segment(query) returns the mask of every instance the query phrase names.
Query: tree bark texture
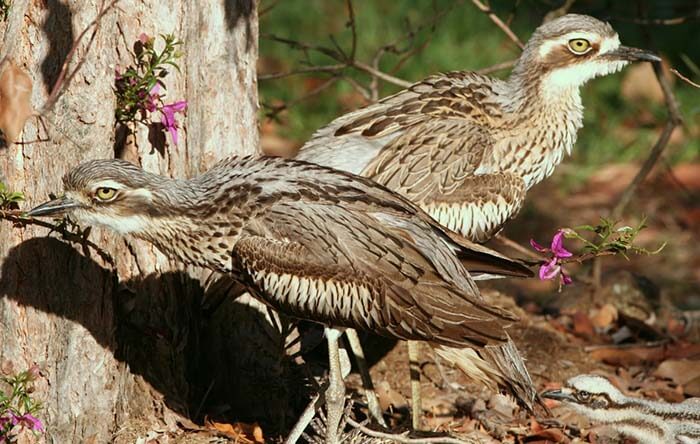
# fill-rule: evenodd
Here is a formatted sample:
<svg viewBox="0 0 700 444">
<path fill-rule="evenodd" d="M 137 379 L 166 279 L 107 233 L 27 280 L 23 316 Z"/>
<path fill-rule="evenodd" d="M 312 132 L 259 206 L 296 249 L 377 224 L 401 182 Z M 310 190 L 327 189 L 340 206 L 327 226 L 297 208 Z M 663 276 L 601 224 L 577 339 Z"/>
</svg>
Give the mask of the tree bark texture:
<svg viewBox="0 0 700 444">
<path fill-rule="evenodd" d="M 205 290 L 200 279 L 201 271 L 180 269 L 147 243 L 123 238 L 95 228 L 89 237 L 114 259 L 114 266 L 93 252 L 69 244 L 40 227 L 17 228 L 0 219 L 0 361 L 3 371 L 21 371 L 36 362 L 42 370 L 35 395 L 45 406 L 38 416 L 47 424 L 46 442 L 68 443 L 132 442 L 147 430 L 173 430 L 182 417 L 198 422 L 207 411 L 234 412 L 242 420 L 259 418 L 288 405 L 278 400 L 289 396 L 286 382 L 279 379 L 285 364 L 272 353 L 261 370 L 260 341 L 273 348 L 284 345 L 257 305 L 227 299 L 215 310 L 206 312 L 200 307 Z M 258 37 L 257 6 L 253 0 L 121 0 L 103 17 L 90 49 L 86 50 L 92 31 L 84 37 L 70 66 L 84 59 L 83 66 L 50 112 L 45 115 L 46 129 L 34 118 L 26 124 L 21 143 L 0 148 L 0 180 L 27 196 L 26 209 L 45 200 L 49 193 L 61 193 L 63 173 L 83 160 L 119 156 L 140 164 L 149 171 L 177 177 L 191 177 L 227 155 L 255 153 L 258 147 L 256 66 Z M 172 33 L 184 42 L 179 72 L 173 70 L 164 80 L 167 86 L 166 102 L 187 99 L 188 108 L 178 145 L 156 150 L 149 142 L 148 130 L 137 124 L 133 137 L 123 139 L 115 125 L 114 67 L 133 64 L 130 51 L 141 32 L 153 36 Z M 106 2 L 98 0 L 14 0 L 7 20 L 0 24 L 0 58 L 7 56 L 30 74 L 34 84 L 32 102 L 37 110 L 43 105 L 77 36 L 97 15 Z M 265 400 L 251 407 L 247 399 L 259 387 L 241 383 L 250 372 L 265 384 Z M 242 350 L 238 345 L 253 328 L 270 334 L 259 334 Z M 291 413 L 275 411 L 275 427 L 285 428 L 284 418 Z"/>
</svg>

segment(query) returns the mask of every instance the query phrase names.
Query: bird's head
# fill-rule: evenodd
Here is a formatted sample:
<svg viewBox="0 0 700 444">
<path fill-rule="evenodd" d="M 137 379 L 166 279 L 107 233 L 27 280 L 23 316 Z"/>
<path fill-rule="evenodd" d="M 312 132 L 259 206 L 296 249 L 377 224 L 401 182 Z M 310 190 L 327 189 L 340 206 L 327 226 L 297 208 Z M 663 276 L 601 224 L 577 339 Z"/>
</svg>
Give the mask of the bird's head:
<svg viewBox="0 0 700 444">
<path fill-rule="evenodd" d="M 561 389 L 545 391 L 542 395 L 543 397 L 561 401 L 589 417 L 598 417 L 601 413 L 607 411 L 611 405 L 624 404 L 626 397 L 604 377 L 596 375 L 579 375 L 569 379 Z"/>
<path fill-rule="evenodd" d="M 79 165 L 66 174 L 63 179 L 65 195 L 35 207 L 26 214 L 31 217 L 44 216 L 68 215 L 77 222 L 83 224 L 108 227 L 122 234 L 138 234 L 146 231 L 150 222 L 156 217 L 161 215 L 168 197 L 165 193 L 169 179 L 149 173 L 130 163 L 120 160 L 113 159 L 88 161 Z"/>
<path fill-rule="evenodd" d="M 568 14 L 544 24 L 537 28 L 529 40 L 515 69 L 513 74 L 539 79 L 546 94 L 559 94 L 565 90 L 579 87 L 592 78 L 617 72 L 630 62 L 637 61 L 659 62 L 660 58 L 648 51 L 621 45 L 618 35 L 609 24 L 589 16 L 576 14 Z"/>
</svg>

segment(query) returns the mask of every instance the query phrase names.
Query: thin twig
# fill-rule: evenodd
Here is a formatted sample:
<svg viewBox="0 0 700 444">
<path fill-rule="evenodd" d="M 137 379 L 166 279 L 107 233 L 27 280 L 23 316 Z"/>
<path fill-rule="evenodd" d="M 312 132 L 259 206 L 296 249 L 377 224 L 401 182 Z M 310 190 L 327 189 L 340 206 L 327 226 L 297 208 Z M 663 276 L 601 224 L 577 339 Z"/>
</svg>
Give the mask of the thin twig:
<svg viewBox="0 0 700 444">
<path fill-rule="evenodd" d="M 538 261 L 538 263 L 542 261 L 542 257 L 538 254 L 531 250 L 523 246 L 502 234 L 498 234 L 494 239 L 495 240 L 503 245 L 512 249 L 533 259 Z"/>
<path fill-rule="evenodd" d="M 545 23 L 562 16 L 568 13 L 571 8 L 576 0 L 566 0 L 564 4 L 560 7 L 550 11 L 546 14 L 542 22 Z"/>
<path fill-rule="evenodd" d="M 77 73 L 81 68 L 91 47 L 99 27 L 101 20 L 105 14 L 115 6 L 121 0 L 112 0 L 109 4 L 100 11 L 94 20 L 85 27 L 73 44 L 64 61 L 58 77 L 45 103 L 37 113 L 41 116 L 51 110 L 62 93 L 66 90 Z M 86 47 L 84 55 L 72 72 L 68 75 L 69 66 L 78 49 L 80 43 L 89 30 L 94 27 L 94 30 Z"/>
<path fill-rule="evenodd" d="M 524 45 L 511 29 L 486 5 L 479 0 L 472 0 L 472 3 L 479 9 L 483 12 L 487 14 L 494 24 L 500 28 L 520 49 L 524 49 Z"/>
<path fill-rule="evenodd" d="M 681 24 L 686 22 L 700 19 L 700 11 L 696 11 L 692 14 L 672 18 L 664 19 L 645 19 L 625 17 L 611 17 L 612 20 L 631 23 L 641 25 L 676 25 Z"/>
<path fill-rule="evenodd" d="M 499 71 L 512 68 L 517 63 L 517 59 L 507 61 L 496 64 L 489 67 L 484 68 L 474 71 L 477 73 L 483 75 L 487 75 Z"/>
<path fill-rule="evenodd" d="M 33 218 L 23 217 L 24 212 L 17 210 L 0 210 L 0 220 L 6 220 L 18 226 L 23 227 L 29 225 L 38 226 L 50 229 L 53 232 L 59 233 L 66 241 L 79 244 L 86 250 L 88 247 L 92 249 L 106 262 L 113 266 L 115 263 L 112 257 L 98 245 L 87 239 L 85 233 L 88 233 L 89 228 L 80 233 L 75 233 L 68 230 L 60 224 L 54 224 Z"/>
<path fill-rule="evenodd" d="M 385 73 L 376 69 L 371 66 L 359 61 L 353 61 L 352 66 L 353 66 L 362 71 L 364 71 L 385 81 L 401 87 L 406 88 L 412 85 L 412 83 L 398 78 Z"/>
<path fill-rule="evenodd" d="M 258 75 L 258 80 L 271 80 L 303 74 L 316 73 L 336 73 L 348 67 L 347 64 L 335 64 L 333 65 L 327 65 L 313 66 L 291 70 L 289 71 Z"/>
<path fill-rule="evenodd" d="M 330 78 L 323 83 L 306 94 L 302 96 L 296 98 L 279 106 L 275 106 L 265 105 L 272 110 L 266 114 L 266 117 L 273 119 L 279 114 L 294 105 L 310 98 L 318 94 L 332 85 L 339 80 L 339 77 L 335 76 Z"/>
<path fill-rule="evenodd" d="M 355 60 L 357 43 L 357 36 L 355 18 L 354 10 L 352 0 L 346 0 L 346 3 L 348 11 L 348 21 L 347 25 L 351 30 L 352 39 L 351 48 L 349 59 L 351 60 Z"/>
<path fill-rule="evenodd" d="M 304 53 L 310 65 L 309 52 L 315 52 L 327 56 L 340 63 L 305 67 L 283 72 L 259 75 L 258 80 L 268 80 L 303 74 L 316 73 L 326 73 L 331 74 L 336 78 L 342 78 L 347 81 L 366 98 L 373 101 L 377 100 L 379 96 L 379 89 L 378 80 L 404 88 L 410 87 L 412 83 L 396 77 L 379 69 L 381 58 L 387 53 L 403 55 L 390 72 L 395 72 L 405 61 L 409 57 L 423 50 L 427 45 L 428 41 L 416 49 L 412 43 L 407 49 L 399 49 L 398 46 L 402 41 L 413 40 L 419 31 L 429 26 L 434 29 L 437 22 L 458 4 L 462 4 L 464 0 L 459 1 L 434 15 L 431 20 L 411 30 L 394 41 L 377 49 L 371 63 L 366 63 L 356 59 L 357 45 L 357 27 L 354 6 L 351 0 L 346 0 L 348 12 L 348 21 L 346 26 L 350 28 L 352 36 L 351 50 L 347 53 L 331 35 L 333 48 L 298 41 L 270 34 L 263 34 L 259 37 L 285 44 Z M 352 68 L 370 75 L 369 87 L 365 87 L 342 73 L 346 68 Z M 277 111 L 289 108 L 292 104 L 276 107 Z"/>
<path fill-rule="evenodd" d="M 643 165 L 625 190 L 611 213 L 613 219 L 619 219 L 639 185 L 644 181 L 655 165 L 666 147 L 673 131 L 676 127 L 682 124 L 683 120 L 679 110 L 679 106 L 668 82 L 664 75 L 661 63 L 655 62 L 653 66 L 658 82 L 662 89 L 666 105 L 669 113 L 667 122 L 660 136 Z"/>
<path fill-rule="evenodd" d="M 404 432 L 400 434 L 396 434 L 381 432 L 367 428 L 364 424 L 356 422 L 355 420 L 348 416 L 346 420 L 349 425 L 359 430 L 363 433 L 371 437 L 390 440 L 398 443 L 415 444 L 455 444 L 476 443 L 476 440 L 471 440 L 467 441 L 449 437 L 412 438 L 407 436 L 409 432 Z"/>
<path fill-rule="evenodd" d="M 675 69 L 670 69 L 671 72 L 685 82 L 692 86 L 696 88 L 700 88 L 700 84 L 696 83 L 692 81 L 688 78 Z"/>
</svg>

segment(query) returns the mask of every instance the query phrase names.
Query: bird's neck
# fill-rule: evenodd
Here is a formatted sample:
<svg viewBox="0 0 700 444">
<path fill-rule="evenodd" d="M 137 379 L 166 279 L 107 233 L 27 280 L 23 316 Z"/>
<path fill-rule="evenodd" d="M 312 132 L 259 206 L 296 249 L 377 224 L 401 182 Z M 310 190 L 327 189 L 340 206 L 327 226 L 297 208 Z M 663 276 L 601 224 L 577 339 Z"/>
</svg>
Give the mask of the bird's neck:
<svg viewBox="0 0 700 444">
<path fill-rule="evenodd" d="M 498 143 L 496 152 L 502 170 L 515 173 L 523 177 L 528 188 L 540 182 L 553 173 L 554 169 L 563 159 L 565 155 L 570 155 L 577 138 L 577 131 L 583 126 L 583 109 L 579 87 L 564 88 L 553 95 L 547 85 L 546 78 L 539 77 L 534 73 L 515 70 L 506 83 L 507 102 L 502 106 L 508 117 L 504 126 L 504 136 Z"/>
</svg>

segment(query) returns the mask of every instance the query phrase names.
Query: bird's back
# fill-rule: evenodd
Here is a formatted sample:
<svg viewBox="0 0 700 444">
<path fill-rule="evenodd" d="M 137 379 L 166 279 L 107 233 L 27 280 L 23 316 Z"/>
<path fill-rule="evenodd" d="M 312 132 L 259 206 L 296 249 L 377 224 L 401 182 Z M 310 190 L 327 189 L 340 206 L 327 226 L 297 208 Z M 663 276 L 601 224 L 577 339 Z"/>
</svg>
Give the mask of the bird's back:
<svg viewBox="0 0 700 444">
<path fill-rule="evenodd" d="M 410 129 L 427 125 L 434 120 L 453 120 L 478 127 L 483 126 L 490 127 L 502 114 L 499 104 L 493 100 L 494 92 L 505 89 L 505 82 L 468 71 L 455 71 L 449 73 L 433 75 L 403 90 L 376 103 L 339 117 L 329 124 L 315 132 L 311 139 L 300 150 L 295 158 L 359 174 L 362 174 L 383 148 Z M 463 146 L 464 151 L 480 147 Z"/>
<path fill-rule="evenodd" d="M 246 274 L 248 283 L 271 305 L 295 316 L 337 326 L 354 327 L 404 339 L 420 339 L 448 345 L 488 345 L 508 340 L 503 327 L 514 319 L 512 315 L 483 301 L 471 278 L 454 253 L 461 248 L 428 216 L 405 199 L 366 179 L 306 163 L 273 158 L 254 159 L 230 160 L 214 168 L 207 176 L 226 177 L 216 188 L 220 196 L 239 194 L 237 207 L 231 209 L 241 220 L 242 227 L 233 247 L 234 263 Z M 249 184 L 244 198 L 240 197 L 243 182 Z M 228 176 L 226 171 L 236 171 L 235 177 Z M 202 182 L 215 182 L 205 177 Z"/>
</svg>

